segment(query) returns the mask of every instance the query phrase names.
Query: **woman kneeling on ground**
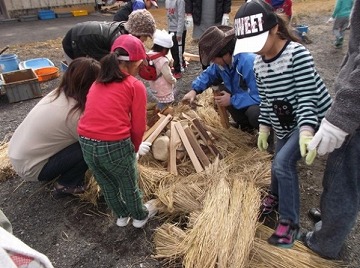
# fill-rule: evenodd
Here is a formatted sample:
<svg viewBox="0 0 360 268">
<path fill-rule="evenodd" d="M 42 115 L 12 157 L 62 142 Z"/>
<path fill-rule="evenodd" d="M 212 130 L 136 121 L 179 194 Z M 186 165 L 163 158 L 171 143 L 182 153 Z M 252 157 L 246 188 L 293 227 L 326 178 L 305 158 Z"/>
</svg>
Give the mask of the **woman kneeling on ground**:
<svg viewBox="0 0 360 268">
<path fill-rule="evenodd" d="M 77 127 L 80 116 L 84 110 L 87 94 L 91 85 L 95 80 L 100 70 L 100 63 L 93 59 L 81 57 L 75 60 L 70 64 L 68 69 L 64 74 L 60 83 L 59 87 L 48 94 L 31 110 L 24 120 L 15 131 L 9 143 L 8 154 L 13 167 L 19 176 L 29 181 L 50 181 L 58 178 L 52 191 L 55 197 L 66 195 L 79 194 L 85 191 L 84 181 L 86 172 L 88 168 L 83 156 L 78 140 Z"/>
</svg>

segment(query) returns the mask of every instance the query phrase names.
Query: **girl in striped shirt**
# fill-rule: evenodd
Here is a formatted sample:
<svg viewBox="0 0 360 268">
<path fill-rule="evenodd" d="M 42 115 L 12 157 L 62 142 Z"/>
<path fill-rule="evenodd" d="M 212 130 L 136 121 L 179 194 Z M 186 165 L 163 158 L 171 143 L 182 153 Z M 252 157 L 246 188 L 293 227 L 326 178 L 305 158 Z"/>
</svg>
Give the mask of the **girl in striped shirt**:
<svg viewBox="0 0 360 268">
<path fill-rule="evenodd" d="M 308 151 L 307 146 L 314 134 L 331 103 L 331 98 L 321 78 L 315 68 L 313 58 L 310 53 L 287 28 L 287 24 L 283 18 L 275 12 L 271 6 L 260 0 L 254 0 L 246 3 L 240 8 L 235 17 L 235 31 L 238 39 L 236 44 L 235 53 L 244 52 L 255 52 L 257 55 L 254 62 L 254 70 L 260 98 L 259 134 L 258 139 L 258 148 L 262 151 L 267 150 L 270 130 L 274 131 L 277 139 L 272 166 L 270 191 L 263 201 L 261 209 L 261 215 L 268 215 L 277 208 L 279 213 L 279 220 L 275 231 L 267 241 L 271 244 L 282 247 L 291 247 L 299 234 L 299 209 L 300 205 L 298 177 L 296 168 L 298 160 L 305 156 L 307 164 L 311 164 L 316 155 L 316 151 Z"/>
</svg>

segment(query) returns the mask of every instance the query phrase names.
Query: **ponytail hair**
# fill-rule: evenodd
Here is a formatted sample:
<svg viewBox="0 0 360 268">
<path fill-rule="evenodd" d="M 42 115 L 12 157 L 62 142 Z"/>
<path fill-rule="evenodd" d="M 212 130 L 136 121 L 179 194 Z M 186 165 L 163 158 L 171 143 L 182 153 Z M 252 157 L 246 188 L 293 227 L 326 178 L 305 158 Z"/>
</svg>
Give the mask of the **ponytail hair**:
<svg viewBox="0 0 360 268">
<path fill-rule="evenodd" d="M 105 56 L 100 60 L 101 68 L 101 70 L 97 80 L 97 82 L 102 83 L 121 82 L 129 75 L 124 73 L 120 70 L 119 65 L 122 62 L 126 64 L 128 64 L 128 62 L 124 61 L 118 59 L 119 56 L 128 56 L 128 54 L 124 49 L 120 48 L 119 48 L 112 52 L 111 52 Z"/>
<path fill-rule="evenodd" d="M 278 24 L 278 30 L 277 34 L 279 35 L 280 39 L 285 40 L 293 41 L 295 42 L 302 43 L 302 40 L 296 35 L 294 31 L 291 27 L 289 22 L 287 16 L 283 14 L 280 14 L 275 12 L 273 13 L 277 16 Z"/>
</svg>

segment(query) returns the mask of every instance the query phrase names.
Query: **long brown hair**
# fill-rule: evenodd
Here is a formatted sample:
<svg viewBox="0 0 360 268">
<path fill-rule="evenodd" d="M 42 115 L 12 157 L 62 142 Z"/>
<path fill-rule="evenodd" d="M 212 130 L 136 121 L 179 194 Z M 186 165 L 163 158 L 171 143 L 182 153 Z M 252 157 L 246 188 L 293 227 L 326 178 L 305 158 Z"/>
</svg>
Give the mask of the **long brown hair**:
<svg viewBox="0 0 360 268">
<path fill-rule="evenodd" d="M 94 59 L 90 58 L 83 57 L 79 57 L 72 61 L 68 67 L 61 80 L 59 87 L 55 91 L 55 99 L 59 97 L 60 93 L 63 92 L 67 98 L 72 98 L 76 100 L 75 106 L 70 110 L 69 114 L 79 110 L 81 112 L 85 110 L 86 97 L 90 88 L 92 84 L 96 79 L 100 71 L 100 63 Z"/>
<path fill-rule="evenodd" d="M 290 24 L 286 15 L 274 12 L 274 13 L 277 17 L 278 21 L 278 31 L 277 33 L 282 40 L 287 40 L 294 41 L 300 43 L 302 43 L 302 40 L 294 33 L 294 29 L 290 26 Z"/>
</svg>

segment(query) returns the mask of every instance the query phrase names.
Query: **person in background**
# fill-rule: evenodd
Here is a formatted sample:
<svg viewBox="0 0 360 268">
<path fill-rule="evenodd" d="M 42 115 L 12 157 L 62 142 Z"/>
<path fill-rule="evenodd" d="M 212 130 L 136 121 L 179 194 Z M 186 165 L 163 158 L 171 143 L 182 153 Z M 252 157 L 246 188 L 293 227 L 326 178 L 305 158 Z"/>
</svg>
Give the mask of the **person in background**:
<svg viewBox="0 0 360 268">
<path fill-rule="evenodd" d="M 228 26 L 229 24 L 229 14 L 231 11 L 231 0 L 185 0 L 186 25 L 188 29 L 193 28 L 193 34 L 192 36 L 194 40 L 199 40 L 203 33 L 211 26 L 225 25 Z"/>
<path fill-rule="evenodd" d="M 88 169 L 86 164 L 78 141 L 77 126 L 79 118 L 84 110 L 87 93 L 91 85 L 95 80 L 100 70 L 100 63 L 91 58 L 78 58 L 71 63 L 62 78 L 58 88 L 52 91 L 44 97 L 38 103 L 29 113 L 20 125 L 16 129 L 10 140 L 8 148 L 8 155 L 11 163 L 14 169 L 21 178 L 30 181 L 50 181 L 56 179 L 52 192 L 55 197 L 60 197 L 64 195 L 70 195 L 83 193 L 86 189 L 85 182 L 85 173 Z"/>
<path fill-rule="evenodd" d="M 288 22 L 290 22 L 292 17 L 292 0 L 265 0 L 266 2 L 272 6 L 277 13 L 286 15 L 288 19 Z"/>
<path fill-rule="evenodd" d="M 174 73 L 174 77 L 179 80 L 182 76 L 182 72 L 186 67 L 186 63 L 183 54 L 185 50 L 185 45 L 186 33 L 187 33 L 185 25 L 185 4 L 184 0 L 166 0 L 165 5 L 167 13 L 167 17 L 168 31 L 173 34 L 173 41 L 174 45 L 171 48 L 171 53 L 174 61 L 173 63 Z"/>
<path fill-rule="evenodd" d="M 299 233 L 299 209 L 300 205 L 299 188 L 297 169 L 297 162 L 304 156 L 307 164 L 312 164 L 317 152 L 307 150 L 307 146 L 314 134 L 331 103 L 331 98 L 321 78 L 315 69 L 313 58 L 308 50 L 301 44 L 288 27 L 288 23 L 268 4 L 262 0 L 252 0 L 242 5 L 236 14 L 234 23 L 237 40 L 234 54 L 248 52 L 253 52 L 257 54 L 254 64 L 254 71 L 261 101 L 260 106 L 258 148 L 264 152 L 268 146 L 268 138 L 272 128 L 277 138 L 272 165 L 270 192 L 264 199 L 261 208 L 262 216 L 269 214 L 278 207 L 279 217 L 275 232 L 269 237 L 268 242 L 273 245 L 288 248 L 292 246 Z"/>
<path fill-rule="evenodd" d="M 360 109 L 359 105 L 360 97 L 360 66 L 359 62 L 360 32 L 360 0 L 355 0 L 352 15 L 348 50 L 342 63 L 341 68 L 334 85 L 335 94 L 334 101 L 321 123 L 320 128 L 308 146 L 308 150 L 316 150 L 320 156 L 329 152 L 322 182 L 323 188 L 320 201 L 321 217 L 321 224 L 317 224 L 315 230 L 307 233 L 304 240 L 305 245 L 324 258 L 338 259 L 341 251 L 349 234 L 356 222 L 359 210 L 360 188 Z"/>
<path fill-rule="evenodd" d="M 118 10 L 114 16 L 113 21 L 121 22 L 122 21 L 128 21 L 129 17 L 129 16 L 133 11 L 141 9 L 149 9 L 153 6 L 157 8 L 158 8 L 157 0 L 130 0 L 123 6 Z"/>
<path fill-rule="evenodd" d="M 231 11 L 231 0 L 185 0 L 185 10 L 186 16 L 185 23 L 187 30 L 193 29 L 192 37 L 194 41 L 198 41 L 202 35 L 209 27 L 222 25 L 229 26 L 229 14 Z M 204 70 L 209 66 L 205 65 L 202 65 L 202 69 Z"/>
<path fill-rule="evenodd" d="M 205 31 L 200 39 L 199 44 L 200 57 L 203 65 L 209 65 L 209 67 L 198 76 L 192 83 L 192 89 L 183 97 L 183 101 L 188 101 L 191 103 L 195 100 L 196 96 L 221 79 L 224 83 L 212 88 L 221 91 L 221 96 L 215 96 L 215 102 L 220 106 L 226 107 L 238 127 L 245 131 L 251 131 L 258 128 L 259 105 L 260 100 L 253 70 L 253 64 L 255 55 L 251 53 L 240 53 L 233 56 L 236 40 L 234 30 L 231 26 L 212 26 Z"/>
<path fill-rule="evenodd" d="M 131 35 L 122 35 L 116 39 L 111 48 L 111 52 L 101 60 L 101 71 L 98 78 L 91 88 L 88 95 L 84 113 L 79 122 L 78 131 L 80 138 L 80 143 L 86 162 L 91 170 L 103 193 L 107 204 L 117 217 L 116 225 L 123 227 L 127 225 L 132 217 L 132 225 L 137 228 L 143 227 L 149 219 L 155 215 L 157 211 L 155 200 L 151 200 L 143 204 L 141 192 L 138 185 L 137 155 L 145 155 L 150 149 L 151 144 L 141 141 L 146 128 L 146 103 L 147 99 L 145 85 L 135 77 L 138 73 L 140 66 L 146 58 L 145 47 L 139 39 Z"/>
<path fill-rule="evenodd" d="M 99 60 L 110 52 L 111 46 L 117 37 L 123 34 L 131 34 L 139 38 L 142 42 L 146 41 L 148 37 L 152 38 L 156 28 L 155 20 L 150 12 L 145 9 L 137 10 L 131 13 L 127 22 L 90 21 L 79 23 L 77 24 L 68 31 L 62 41 L 63 48 L 66 62 L 69 64 L 73 59 L 80 57 L 90 57 Z"/>
<path fill-rule="evenodd" d="M 353 4 L 353 0 L 336 0 L 336 2 L 334 10 L 332 14 L 332 15 L 327 22 L 330 23 L 330 22 L 334 22 L 333 27 L 333 33 L 335 37 L 335 41 L 334 44 L 335 48 L 342 48 L 345 32 L 349 24 L 349 20 Z"/>
<path fill-rule="evenodd" d="M 174 45 L 173 40 L 173 34 L 170 34 L 163 30 L 156 30 L 154 36 L 153 42 L 154 42 L 152 49 L 148 54 L 150 58 L 155 58 L 151 61 L 153 61 L 155 65 L 157 74 L 157 79 L 154 81 L 149 81 L 150 86 L 152 94 L 156 97 L 157 101 L 157 110 L 161 111 L 172 104 L 174 100 L 174 87 L 176 83 L 176 78 L 172 75 L 169 63 L 169 59 L 165 56 L 168 54 L 170 48 Z"/>
<path fill-rule="evenodd" d="M 1 267 L 8 268 L 12 267 L 27 268 L 54 268 L 47 256 L 35 250 L 27 245 L 19 239 L 12 234 L 12 230 L 10 222 L 0 209 L 0 263 Z"/>
</svg>

